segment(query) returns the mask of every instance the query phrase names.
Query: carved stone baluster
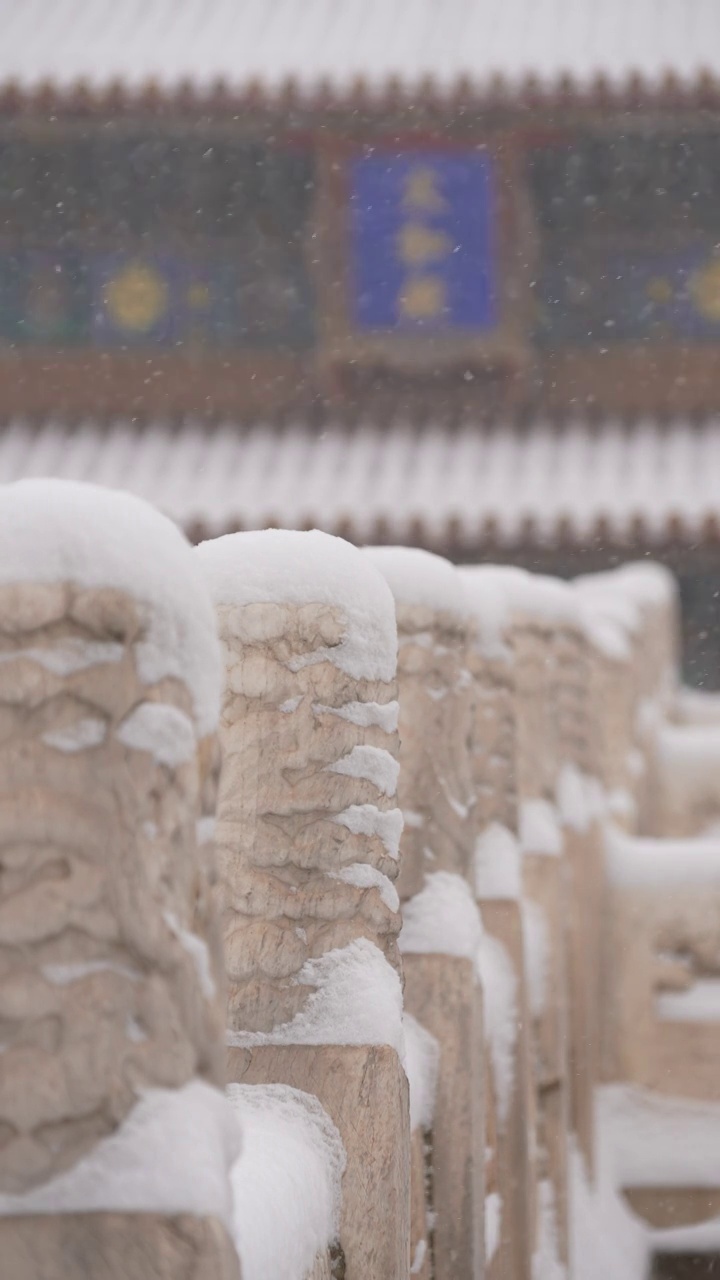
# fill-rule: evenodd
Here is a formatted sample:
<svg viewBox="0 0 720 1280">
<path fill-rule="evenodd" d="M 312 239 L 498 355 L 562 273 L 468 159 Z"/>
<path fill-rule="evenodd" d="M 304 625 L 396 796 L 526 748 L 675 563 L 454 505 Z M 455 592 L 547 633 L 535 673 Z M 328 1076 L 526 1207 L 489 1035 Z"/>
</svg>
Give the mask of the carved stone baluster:
<svg viewBox="0 0 720 1280">
<path fill-rule="evenodd" d="M 522 890 L 518 836 L 518 713 L 510 602 L 519 571 L 487 567 L 473 567 L 460 570 L 475 633 L 469 651 L 469 667 L 474 681 L 475 713 L 471 746 L 477 798 L 477 837 L 474 858 L 474 886 L 485 932 L 480 960 L 490 1067 L 486 1097 L 486 1132 L 494 1137 L 487 1177 L 489 1204 L 488 1226 L 493 1221 L 497 1242 L 489 1258 L 486 1275 L 492 1280 L 529 1280 L 535 1241 L 535 1103 L 530 1054 L 530 1024 L 521 903 Z"/>
<path fill-rule="evenodd" d="M 382 1280 L 409 1272 L 409 1120 L 407 1084 L 399 1055 L 402 1041 L 398 895 L 395 888 L 402 818 L 395 799 L 397 776 L 396 628 L 392 596 L 380 574 L 350 544 L 323 534 L 270 531 L 259 534 L 236 534 L 204 544 L 195 552 L 215 600 L 227 666 L 221 736 L 224 758 L 219 791 L 216 839 L 224 899 L 223 929 L 228 980 L 229 1074 L 233 1082 L 286 1083 L 317 1096 L 338 1128 L 346 1147 L 340 1238 L 349 1277 Z"/>
<path fill-rule="evenodd" d="M 224 1082 L 223 981 L 209 847 L 198 842 L 202 787 L 219 711 L 221 666 L 211 603 L 183 536 L 169 521 L 135 498 L 89 487 L 43 480 L 0 489 L 0 1124 L 0 1269 L 14 1280 L 38 1280 L 51 1274 L 95 1278 L 100 1257 L 107 1280 L 156 1280 L 182 1273 L 200 1280 L 233 1280 L 239 1271 L 230 1236 L 229 1162 L 234 1156 L 234 1119 L 218 1086 Z M 180 1154 L 194 1143 L 204 1184 Z"/>
<path fill-rule="evenodd" d="M 433 1238 L 434 1275 L 439 1280 L 479 1277 L 484 1274 L 484 1078 L 481 993 L 476 976 L 481 925 L 470 885 L 475 803 L 471 751 L 473 691 L 467 664 L 469 622 L 459 573 L 448 561 L 413 548 L 367 548 L 365 553 L 385 575 L 395 596 L 399 637 L 398 667 L 401 747 L 400 797 L 405 817 L 400 885 L 404 922 L 401 938 L 406 981 L 406 1008 L 438 1041 L 440 1048 L 438 1087 L 432 1136 Z"/>
</svg>

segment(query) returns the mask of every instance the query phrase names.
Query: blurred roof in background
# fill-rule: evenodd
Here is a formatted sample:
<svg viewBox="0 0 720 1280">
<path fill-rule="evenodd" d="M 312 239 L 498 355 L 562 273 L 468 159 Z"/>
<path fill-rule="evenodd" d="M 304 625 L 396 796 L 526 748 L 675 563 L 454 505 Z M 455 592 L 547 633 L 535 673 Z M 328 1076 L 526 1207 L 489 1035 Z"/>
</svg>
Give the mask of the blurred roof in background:
<svg viewBox="0 0 720 1280">
<path fill-rule="evenodd" d="M 0 0 L 0 86 L 31 95 L 45 88 L 72 94 L 82 87 L 92 95 L 117 87 L 132 96 L 154 89 L 166 95 L 188 89 L 200 96 L 221 89 L 237 97 L 254 91 L 267 98 L 293 91 L 301 97 L 325 93 L 341 98 L 360 92 L 380 97 L 394 88 L 427 91 L 427 80 L 443 95 L 464 88 L 475 94 L 516 93 L 532 87 L 550 93 L 603 87 L 619 92 L 633 87 L 699 89 L 720 79 L 720 4 L 715 0 L 132 0 Z"/>
<path fill-rule="evenodd" d="M 313 428 L 305 425 L 239 427 L 235 424 L 138 427 L 130 423 L 79 426 L 11 424 L 0 436 L 0 483 L 33 476 L 55 476 L 127 489 L 151 501 L 196 537 L 213 536 L 236 528 L 317 527 L 358 541 L 416 542 L 462 556 L 488 544 L 498 548 L 588 545 L 595 537 L 618 546 L 641 543 L 650 548 L 672 540 L 690 547 L 700 538 L 720 541 L 720 419 L 699 427 L 678 421 L 667 426 L 640 422 L 631 429 L 612 422 L 596 427 L 581 422 L 558 428 L 541 422 L 526 428 L 502 425 L 490 430 L 406 425 Z"/>
</svg>

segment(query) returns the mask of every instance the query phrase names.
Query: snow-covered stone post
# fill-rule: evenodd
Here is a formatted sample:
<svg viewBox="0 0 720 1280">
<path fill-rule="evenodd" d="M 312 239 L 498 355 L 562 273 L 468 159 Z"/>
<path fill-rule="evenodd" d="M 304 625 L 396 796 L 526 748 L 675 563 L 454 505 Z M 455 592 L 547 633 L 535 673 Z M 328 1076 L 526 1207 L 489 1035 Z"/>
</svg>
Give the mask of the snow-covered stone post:
<svg viewBox="0 0 720 1280">
<path fill-rule="evenodd" d="M 486 1232 L 487 1274 L 491 1279 L 529 1280 L 535 1233 L 535 1108 L 530 1055 L 530 1024 L 521 903 L 522 889 L 518 824 L 517 768 L 518 760 L 518 716 L 511 628 L 513 588 L 524 579 L 518 570 L 474 566 L 460 570 L 467 603 L 475 624 L 468 660 L 474 683 L 475 716 L 471 747 L 477 800 L 477 835 L 474 853 L 474 887 L 484 926 L 480 955 L 485 1032 L 491 1070 L 487 1076 L 486 1121 L 490 1157 L 487 1173 Z"/>
<path fill-rule="evenodd" d="M 601 796 L 600 784 L 595 776 L 594 732 L 589 693 L 594 655 L 579 618 L 561 623 L 555 631 L 552 699 L 556 723 L 559 770 L 556 787 L 557 805 L 568 872 L 568 906 L 566 916 L 568 1022 L 568 1060 L 570 1127 L 576 1136 L 590 1178 L 595 1172 L 595 1089 L 599 1083 L 602 929 L 605 922 L 606 895 Z"/>
<path fill-rule="evenodd" d="M 617 575 L 609 573 L 577 578 L 573 585 L 578 597 L 582 625 L 592 650 L 589 691 L 591 717 L 593 725 L 593 753 L 595 761 L 595 773 L 603 788 L 605 806 L 614 823 L 629 831 L 637 830 L 643 779 L 644 761 L 638 749 L 638 654 L 634 640 L 641 621 L 637 606 L 629 595 L 618 587 Z"/>
<path fill-rule="evenodd" d="M 221 662 L 212 606 L 187 543 L 172 523 L 130 495 L 55 481 L 34 481 L 0 488 L 0 942 L 2 1049 L 0 1069 L 0 1270 L 14 1280 L 40 1280 L 60 1274 L 90 1280 L 101 1272 L 109 1280 L 168 1280 L 181 1272 L 201 1280 L 235 1280 L 239 1264 L 228 1231 L 231 1221 L 229 1168 L 238 1151 L 234 1118 L 224 1097 L 223 978 L 209 852 L 198 843 L 201 793 L 219 710 Z"/>
<path fill-rule="evenodd" d="M 566 703 L 575 693 L 573 676 L 566 662 L 568 644 L 581 632 L 577 596 L 570 585 L 541 575 L 527 575 L 512 600 L 512 636 L 517 688 L 519 828 L 522 857 L 526 959 L 531 1013 L 533 1017 L 536 1101 L 538 1129 L 537 1156 L 538 1196 L 537 1247 L 541 1254 L 555 1248 L 560 1264 L 567 1266 L 569 1243 L 568 1198 L 568 1131 L 570 1123 L 568 945 L 568 923 L 573 900 L 570 858 L 556 800 L 563 758 L 561 726 L 567 734 L 575 728 Z"/>
<path fill-rule="evenodd" d="M 219 791 L 216 841 L 224 903 L 223 929 L 228 983 L 229 1077 L 237 1083 L 285 1084 L 316 1095 L 337 1127 L 347 1149 L 339 1232 L 349 1275 L 375 1280 L 407 1276 L 409 1269 L 409 1117 L 407 1083 L 402 1064 L 402 997 L 397 936 L 401 925 L 395 886 L 402 819 L 395 798 L 397 779 L 396 631 L 393 598 L 384 580 L 361 553 L 342 540 L 319 533 L 269 532 L 231 535 L 202 545 L 195 553 L 215 601 L 227 664 L 221 735 L 224 758 Z"/>
<path fill-rule="evenodd" d="M 405 819 L 400 876 L 403 922 L 400 943 L 404 961 L 406 1010 L 438 1041 L 440 1056 L 435 1112 L 430 1137 L 434 1224 L 432 1245 L 435 1277 L 440 1280 L 480 1277 L 484 1274 L 484 1149 L 482 1011 L 476 964 L 482 927 L 470 883 L 474 835 L 474 788 L 470 747 L 473 718 L 472 683 L 467 667 L 469 621 L 459 573 L 448 561 L 415 548 L 377 547 L 364 552 L 386 577 L 395 597 L 399 639 L 398 667 L 401 751 L 400 798 Z"/>
<path fill-rule="evenodd" d="M 714 701 L 700 693 L 684 702 L 699 714 L 699 720 L 683 720 L 677 714 L 680 697 L 678 594 L 675 579 L 662 565 L 652 563 L 628 564 L 612 576 L 617 586 L 635 606 L 638 620 L 632 646 L 637 678 L 637 714 L 638 746 L 644 761 L 638 827 L 640 833 L 668 837 L 681 837 L 699 834 L 720 821 L 720 723 L 709 713 Z"/>
</svg>

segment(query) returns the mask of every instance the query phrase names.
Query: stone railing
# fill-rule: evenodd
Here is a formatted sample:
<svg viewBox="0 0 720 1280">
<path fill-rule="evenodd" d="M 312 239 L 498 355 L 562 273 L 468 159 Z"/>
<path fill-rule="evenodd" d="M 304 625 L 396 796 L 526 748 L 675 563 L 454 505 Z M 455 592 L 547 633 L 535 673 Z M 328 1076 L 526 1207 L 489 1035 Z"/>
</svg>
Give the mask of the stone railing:
<svg viewBox="0 0 720 1280">
<path fill-rule="evenodd" d="M 676 594 L 666 571 L 644 564 L 566 584 L 513 569 L 462 567 L 410 548 L 358 549 L 321 533 L 237 533 L 191 550 L 171 523 L 136 500 L 83 487 L 36 481 L 0 490 L 0 1269 L 14 1280 L 61 1276 L 114 1280 L 346 1280 L 595 1280 L 597 1239 L 607 1275 L 631 1252 L 640 1266 L 653 1249 L 691 1249 L 693 1224 L 720 1215 L 720 1178 L 709 1159 L 672 1141 L 673 1123 L 720 1136 L 720 857 L 716 700 L 679 689 Z M 632 1135 L 645 1131 L 656 1123 L 652 1162 Z"/>
</svg>

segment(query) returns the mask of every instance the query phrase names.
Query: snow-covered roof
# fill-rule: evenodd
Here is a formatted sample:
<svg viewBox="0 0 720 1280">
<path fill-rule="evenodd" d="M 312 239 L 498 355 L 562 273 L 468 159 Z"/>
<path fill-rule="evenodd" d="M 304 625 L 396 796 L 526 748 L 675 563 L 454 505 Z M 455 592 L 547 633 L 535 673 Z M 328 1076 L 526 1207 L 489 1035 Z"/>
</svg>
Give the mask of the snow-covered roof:
<svg viewBox="0 0 720 1280">
<path fill-rule="evenodd" d="M 341 96 L 361 81 L 370 93 L 382 92 L 393 80 L 412 90 L 429 76 L 442 93 L 465 81 L 481 92 L 501 81 L 513 92 L 533 80 L 551 90 L 567 79 L 583 89 L 600 77 L 616 88 L 636 77 L 656 88 L 668 74 L 689 85 L 720 73 L 720 6 L 712 0 L 515 0 L 297 0 L 101 0 L 0 0 L 0 84 L 13 82 L 28 92 L 49 83 L 67 91 L 82 82 L 96 92 L 120 81 L 131 93 L 153 84 L 167 93 L 187 83 L 202 93 L 221 82 L 234 94 L 256 86 L 273 95 L 292 83 L 305 94 L 323 85 Z"/>
<path fill-rule="evenodd" d="M 527 428 L 500 425 L 494 428 L 393 425 L 317 428 L 308 424 L 239 426 L 95 424 L 77 426 L 12 424 L 0 431 L 0 482 L 31 476 L 58 476 L 127 489 L 151 501 L 194 535 L 213 536 L 233 528 L 316 527 L 363 542 L 421 543 L 434 549 L 472 550 L 488 542 L 501 545 L 583 543 L 598 535 L 620 541 L 658 542 L 670 535 L 692 542 L 707 529 L 720 529 L 720 422 L 719 418 L 700 427 L 679 421 L 666 427 L 647 421 L 630 429 L 610 422 L 597 427 L 578 422 L 559 429 L 543 422 Z"/>
</svg>

